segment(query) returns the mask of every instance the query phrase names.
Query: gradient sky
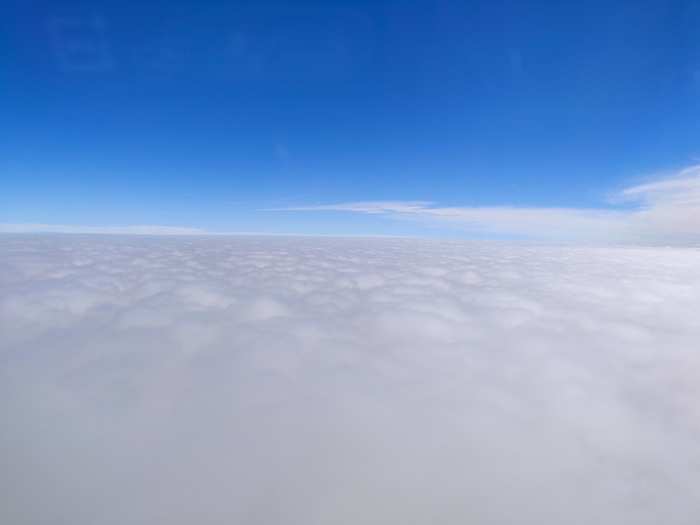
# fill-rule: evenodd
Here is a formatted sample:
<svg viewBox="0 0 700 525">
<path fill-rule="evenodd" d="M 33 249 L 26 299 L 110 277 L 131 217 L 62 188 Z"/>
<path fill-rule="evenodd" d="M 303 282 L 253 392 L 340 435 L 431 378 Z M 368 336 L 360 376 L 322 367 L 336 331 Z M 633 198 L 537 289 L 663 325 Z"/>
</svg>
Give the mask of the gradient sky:
<svg viewBox="0 0 700 525">
<path fill-rule="evenodd" d="M 4 140 L 0 141 L 0 222 L 109 226 L 149 225 L 184 226 L 215 231 L 363 234 L 460 235 L 452 224 L 397 219 L 381 213 L 309 209 L 318 205 L 375 201 L 430 201 L 441 207 L 609 208 L 608 195 L 639 184 L 652 174 L 671 173 L 698 162 L 700 155 L 700 4 L 691 1 L 481 2 L 450 1 L 138 2 L 7 2 L 0 12 L 0 110 Z M 297 211 L 265 211 L 282 208 L 305 208 Z M 463 235 L 481 236 L 475 229 Z"/>
</svg>

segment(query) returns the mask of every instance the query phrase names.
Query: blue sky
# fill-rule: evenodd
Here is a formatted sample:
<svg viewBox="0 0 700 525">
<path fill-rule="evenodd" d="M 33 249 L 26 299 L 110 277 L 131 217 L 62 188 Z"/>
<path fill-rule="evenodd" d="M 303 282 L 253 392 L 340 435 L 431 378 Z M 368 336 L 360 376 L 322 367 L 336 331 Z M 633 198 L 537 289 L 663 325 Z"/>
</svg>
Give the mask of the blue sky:
<svg viewBox="0 0 700 525">
<path fill-rule="evenodd" d="M 471 2 L 445 0 L 406 2 L 133 2 L 11 2 L 2 9 L 1 109 L 4 140 L 0 141 L 0 223 L 13 224 L 116 226 L 145 225 L 178 226 L 214 231 L 491 237 L 531 235 L 491 218 L 491 211 L 464 221 L 445 220 L 445 213 L 405 211 L 395 203 L 421 201 L 421 210 L 565 209 L 576 213 L 603 212 L 658 205 L 658 188 L 633 201 L 610 203 L 610 198 L 663 177 L 685 178 L 684 190 L 696 195 L 700 129 L 700 3 L 687 1 Z M 663 186 L 665 208 L 681 201 Z M 586 229 L 608 228 L 596 218 Z M 546 229 L 548 214 L 537 225 Z M 371 202 L 373 207 L 346 204 Z"/>
</svg>

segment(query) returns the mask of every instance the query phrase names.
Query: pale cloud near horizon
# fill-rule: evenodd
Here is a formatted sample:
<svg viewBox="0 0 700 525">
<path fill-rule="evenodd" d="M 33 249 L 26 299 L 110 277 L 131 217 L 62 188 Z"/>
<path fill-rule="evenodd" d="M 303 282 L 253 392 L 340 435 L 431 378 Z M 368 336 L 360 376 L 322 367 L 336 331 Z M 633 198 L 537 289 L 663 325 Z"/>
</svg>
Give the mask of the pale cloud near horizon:
<svg viewBox="0 0 700 525">
<path fill-rule="evenodd" d="M 0 452 L 0 523 L 95 525 L 205 524 L 312 525 L 443 524 L 695 525 L 700 514 L 700 316 L 700 249 L 661 247 L 594 247 L 403 239 L 329 239 L 325 238 L 50 236 L 0 236 Z"/>
<path fill-rule="evenodd" d="M 621 241 L 700 241 L 700 164 L 686 168 L 671 176 L 623 189 L 610 199 L 610 206 L 603 208 L 524 207 L 500 206 L 478 207 L 441 207 L 430 201 L 370 201 L 278 208 L 270 211 L 334 211 L 381 215 L 394 218 L 413 219 L 437 225 L 452 225 L 473 233 L 517 236 L 539 238 L 598 240 Z"/>
<path fill-rule="evenodd" d="M 57 233 L 80 234 L 125 235 L 199 235 L 209 233 L 208 231 L 200 228 L 153 225 L 113 226 L 62 225 L 52 224 L 28 223 L 0 223 L 0 233 Z"/>
<path fill-rule="evenodd" d="M 485 206 L 474 207 L 458 206 L 440 206 L 435 202 L 426 200 L 410 201 L 365 201 L 260 209 L 269 212 L 311 212 L 328 211 L 366 214 L 402 220 L 411 220 L 423 225 L 460 230 L 468 234 L 533 239 L 616 242 L 647 242 L 694 243 L 700 241 L 700 165 L 696 165 L 645 183 L 623 189 L 608 197 L 606 207 L 594 208 Z M 70 233 L 93 234 L 156 235 L 254 235 L 257 232 L 218 232 L 196 227 L 151 225 L 111 226 L 65 225 L 29 223 L 0 223 L 0 233 Z"/>
</svg>

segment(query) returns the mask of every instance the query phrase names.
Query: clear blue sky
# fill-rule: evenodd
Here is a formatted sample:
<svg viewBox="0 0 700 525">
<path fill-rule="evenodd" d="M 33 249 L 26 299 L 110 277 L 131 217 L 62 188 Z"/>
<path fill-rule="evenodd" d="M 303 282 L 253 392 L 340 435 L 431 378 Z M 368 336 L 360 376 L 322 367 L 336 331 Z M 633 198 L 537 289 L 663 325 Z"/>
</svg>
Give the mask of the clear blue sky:
<svg viewBox="0 0 700 525">
<path fill-rule="evenodd" d="M 222 231 L 377 234 L 440 234 L 440 228 L 369 214 L 334 211 L 287 212 L 259 210 L 363 201 L 431 201 L 440 206 L 605 207 L 605 195 L 647 174 L 695 163 L 700 155 L 700 3 L 691 1 L 588 1 L 583 2 L 459 1 L 140 2 L 121 0 L 117 2 L 8 2 L 0 11 L 0 183 L 0 222 L 90 225 L 178 225 Z"/>
</svg>

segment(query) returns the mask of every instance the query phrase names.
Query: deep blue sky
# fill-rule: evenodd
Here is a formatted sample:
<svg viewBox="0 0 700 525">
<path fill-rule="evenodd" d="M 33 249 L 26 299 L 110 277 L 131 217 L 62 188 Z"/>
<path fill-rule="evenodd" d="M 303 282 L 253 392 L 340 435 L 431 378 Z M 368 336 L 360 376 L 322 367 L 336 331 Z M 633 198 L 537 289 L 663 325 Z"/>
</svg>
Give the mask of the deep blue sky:
<svg viewBox="0 0 700 525">
<path fill-rule="evenodd" d="M 688 1 L 588 1 L 582 2 L 464 1 L 140 2 L 9 2 L 0 11 L 0 183 L 0 222 L 102 225 L 154 224 L 191 226 L 223 231 L 326 233 L 424 233 L 417 225 L 376 216 L 339 213 L 260 212 L 264 208 L 376 200 L 426 200 L 449 206 L 602 206 L 606 194 L 643 175 L 696 162 L 700 154 L 700 3 Z"/>
</svg>

